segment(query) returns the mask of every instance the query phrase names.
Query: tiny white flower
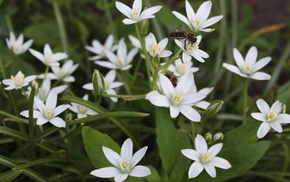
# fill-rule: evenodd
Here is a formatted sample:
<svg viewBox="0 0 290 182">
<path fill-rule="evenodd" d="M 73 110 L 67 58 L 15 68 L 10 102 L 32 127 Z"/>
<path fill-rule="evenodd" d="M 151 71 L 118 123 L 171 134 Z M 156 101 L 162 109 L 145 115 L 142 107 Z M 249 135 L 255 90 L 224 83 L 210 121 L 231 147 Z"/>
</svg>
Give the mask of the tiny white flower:
<svg viewBox="0 0 290 182">
<path fill-rule="evenodd" d="M 196 42 L 193 44 L 192 44 L 188 41 L 185 39 L 181 39 L 179 40 L 175 39 L 175 43 L 183 50 L 182 59 L 185 63 L 191 61 L 191 57 L 193 57 L 200 62 L 205 62 L 204 58 L 208 58 L 210 56 L 207 53 L 202 50 L 199 49 L 199 46 L 198 46 L 201 41 L 202 37 L 201 35 L 200 35 L 195 38 L 197 39 Z"/>
<path fill-rule="evenodd" d="M 42 62 L 47 66 L 51 66 L 51 67 L 55 66 L 59 66 L 58 60 L 59 61 L 68 57 L 69 56 L 65 53 L 60 52 L 58 53 L 52 53 L 52 51 L 49 45 L 47 44 L 45 44 L 43 54 L 35 50 L 31 49 L 29 49 L 30 53 Z"/>
<path fill-rule="evenodd" d="M 77 113 L 77 118 L 81 118 L 85 117 L 89 115 L 94 115 L 98 114 L 97 112 L 89 108 L 88 108 L 85 106 L 75 103 L 70 103 L 73 105 L 69 107 L 70 110 L 76 113 Z M 85 100 L 88 100 L 88 96 L 87 94 L 83 96 L 84 101 Z"/>
<path fill-rule="evenodd" d="M 193 108 L 192 107 L 194 103 L 198 102 L 203 99 L 206 95 L 198 93 L 189 93 L 189 91 L 193 83 L 193 75 L 191 74 L 184 75 L 178 82 L 176 87 L 174 87 L 170 80 L 165 76 L 161 74 L 160 76 L 159 74 L 159 82 L 161 93 L 155 90 L 155 91 L 150 92 L 146 95 L 146 99 L 148 100 L 154 105 L 161 107 L 165 107 L 170 109 L 170 114 L 171 118 L 176 118 L 179 114 L 180 112 L 191 121 L 198 122 L 202 119 L 199 113 Z"/>
<path fill-rule="evenodd" d="M 262 121 L 262 123 L 259 128 L 257 134 L 257 135 L 259 138 L 263 138 L 269 131 L 272 128 L 279 133 L 282 133 L 283 130 L 281 124 L 288 123 L 290 123 L 290 115 L 288 114 L 282 113 L 283 108 L 281 102 L 277 100 L 271 107 L 262 99 L 258 99 L 256 103 L 261 113 L 252 113 L 251 116 L 255 119 L 261 121 Z"/>
<path fill-rule="evenodd" d="M 133 143 L 131 139 L 127 139 L 123 144 L 121 148 L 121 151 L 120 155 L 114 151 L 104 146 L 102 148 L 104 154 L 110 163 L 114 165 L 114 167 L 106 167 L 98 169 L 93 170 L 90 174 L 101 178 L 114 178 L 114 182 L 122 182 L 127 179 L 128 176 L 139 177 L 144 177 L 150 175 L 151 173 L 150 169 L 148 167 L 141 165 L 137 165 L 138 162 L 142 159 L 146 152 L 148 147 L 146 146 L 140 149 L 133 155 Z"/>
<path fill-rule="evenodd" d="M 114 52 L 117 48 L 117 45 L 114 45 L 114 38 L 112 34 L 110 34 L 107 38 L 103 46 L 99 40 L 93 40 L 92 42 L 92 46 L 85 46 L 86 49 L 96 54 L 96 56 L 90 57 L 89 60 L 98 60 L 107 56 L 105 54 L 106 49 L 108 51 Z"/>
<path fill-rule="evenodd" d="M 65 82 L 74 82 L 76 78 L 70 75 L 76 70 L 79 65 L 77 64 L 73 65 L 73 61 L 71 60 L 67 60 L 62 67 L 56 66 L 51 67 L 53 73 L 47 73 L 46 78 L 53 80 L 55 79 L 59 80 L 63 80 Z M 39 75 L 39 78 L 44 78 L 44 74 L 40 74 L 42 75 Z"/>
<path fill-rule="evenodd" d="M 116 95 L 116 91 L 113 89 L 119 87 L 124 84 L 120 82 L 114 82 L 116 75 L 116 71 L 114 70 L 112 70 L 107 73 L 108 74 L 104 77 L 105 87 L 105 91 L 103 91 L 107 94 L 114 95 Z M 83 85 L 83 88 L 89 90 L 93 90 L 93 83 L 90 83 Z M 117 98 L 113 97 L 110 97 L 110 98 L 113 102 L 117 102 Z"/>
<path fill-rule="evenodd" d="M 207 28 L 208 27 L 214 24 L 223 18 L 223 15 L 215 16 L 211 18 L 208 19 L 208 17 L 210 13 L 212 5 L 212 3 L 211 1 L 207 1 L 203 3 L 202 4 L 199 8 L 196 13 L 195 13 L 188 0 L 185 1 L 186 5 L 186 10 L 187 18 L 183 15 L 175 11 L 172 12 L 175 16 L 189 26 L 191 30 L 195 32 L 199 31 L 208 32 L 212 31 L 215 29 Z"/>
<path fill-rule="evenodd" d="M 57 116 L 71 106 L 69 104 L 65 104 L 57 106 L 56 107 L 57 101 L 57 93 L 53 92 L 49 92 L 51 93 L 49 94 L 45 104 L 39 99 L 36 96 L 34 99 L 34 103 L 35 103 L 38 110 L 39 111 L 33 111 L 33 118 L 35 118 L 37 119 L 36 124 L 38 125 L 42 125 L 48 122 L 49 122 L 55 126 L 58 127 L 65 127 L 66 125 L 65 121 L 62 118 L 58 117 Z M 24 110 L 26 111 L 23 111 L 19 114 L 21 115 L 28 118 L 29 117 L 28 112 L 28 110 Z"/>
<path fill-rule="evenodd" d="M 141 51 L 142 47 L 140 43 L 139 39 L 138 39 L 135 37 L 131 35 L 128 36 L 131 43 L 134 47 L 140 49 Z M 145 59 L 145 55 L 141 53 L 140 56 L 144 59 Z"/>
<path fill-rule="evenodd" d="M 257 48 L 254 46 L 252 46 L 246 55 L 245 59 L 244 59 L 239 51 L 235 48 L 233 50 L 234 57 L 235 61 L 238 66 L 235 66 L 227 63 L 223 63 L 223 67 L 224 67 L 230 71 L 244 77 L 250 78 L 258 80 L 270 80 L 272 76 L 268 74 L 263 72 L 256 72 L 265 66 L 271 61 L 271 57 L 266 57 L 261 59 L 256 62 L 258 54 Z"/>
<path fill-rule="evenodd" d="M 188 73 L 194 73 L 198 71 L 200 69 L 196 67 L 192 67 L 193 63 L 194 62 L 188 62 L 184 63 L 181 59 L 177 59 L 174 64 L 175 65 L 171 64 L 168 68 L 168 71 L 171 71 L 174 75 L 178 77 L 182 77 L 182 76 L 187 74 Z"/>
<path fill-rule="evenodd" d="M 16 39 L 15 35 L 11 32 L 10 33 L 9 39 L 6 39 L 6 41 L 8 48 L 12 50 L 15 55 L 23 54 L 24 53 L 29 49 L 33 42 L 33 40 L 31 39 L 25 42 L 25 43 L 23 42 L 24 40 L 23 34 L 20 34 L 18 38 Z"/>
<path fill-rule="evenodd" d="M 135 0 L 133 3 L 132 9 L 126 5 L 120 2 L 116 1 L 116 8 L 123 14 L 129 18 L 124 19 L 123 22 L 125 24 L 133 24 L 143 20 L 153 18 L 156 16 L 152 15 L 159 11 L 162 7 L 163 6 L 156 6 L 146 9 L 141 13 L 142 7 L 142 0 Z"/>
<path fill-rule="evenodd" d="M 153 33 L 149 33 L 149 34 L 145 39 L 146 48 L 149 53 L 152 57 L 157 57 L 155 56 L 162 57 L 169 57 L 172 53 L 171 51 L 165 50 L 164 50 L 168 42 L 168 38 L 165 38 L 158 43 L 157 42 L 155 37 Z"/>
<path fill-rule="evenodd" d="M 118 46 L 117 53 L 116 55 L 110 51 L 107 51 L 106 49 L 105 53 L 109 61 L 95 61 L 95 63 L 99 65 L 110 69 L 114 69 L 127 70 L 132 67 L 131 62 L 138 51 L 138 49 L 137 48 L 133 48 L 127 55 L 127 47 L 124 41 L 124 39 L 121 39 L 119 42 Z"/>
<path fill-rule="evenodd" d="M 205 139 L 200 135 L 198 133 L 195 139 L 195 149 L 197 150 L 189 149 L 185 149 L 181 150 L 182 154 L 188 158 L 195 161 L 191 165 L 189 169 L 188 174 L 189 178 L 194 178 L 197 176 L 205 169 L 208 174 L 213 178 L 217 177 L 216 176 L 216 172 L 215 167 L 221 168 L 223 169 L 227 169 L 231 168 L 231 164 L 225 159 L 216 156 L 220 151 L 222 149 L 223 145 L 222 143 L 216 144 L 209 148 L 209 150 Z"/>
<path fill-rule="evenodd" d="M 19 72 L 14 76 L 11 76 L 11 79 L 5 79 L 1 82 L 5 85 L 10 85 L 4 89 L 6 90 L 19 89 L 21 89 L 23 87 L 27 86 L 29 83 L 30 82 L 36 79 L 38 77 L 35 75 L 33 75 L 25 77 L 25 76 L 21 71 L 17 71 Z"/>
</svg>

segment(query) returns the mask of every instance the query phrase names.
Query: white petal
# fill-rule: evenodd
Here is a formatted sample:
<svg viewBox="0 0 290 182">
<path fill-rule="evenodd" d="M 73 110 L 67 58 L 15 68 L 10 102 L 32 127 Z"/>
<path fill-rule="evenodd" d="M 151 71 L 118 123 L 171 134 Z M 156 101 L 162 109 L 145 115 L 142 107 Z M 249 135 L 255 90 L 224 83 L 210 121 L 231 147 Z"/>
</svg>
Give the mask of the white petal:
<svg viewBox="0 0 290 182">
<path fill-rule="evenodd" d="M 147 146 L 146 146 L 142 148 L 137 151 L 133 156 L 130 161 L 131 167 L 135 166 L 144 156 L 148 148 Z"/>
<path fill-rule="evenodd" d="M 161 74 L 160 73 L 159 77 L 162 90 L 167 97 L 170 98 L 174 95 L 174 88 L 172 83 L 165 75 Z"/>
<path fill-rule="evenodd" d="M 43 54 L 42 54 L 39 52 L 32 49 L 29 49 L 30 53 L 38 59 L 43 62 L 44 62 L 44 58 Z"/>
<path fill-rule="evenodd" d="M 110 163 L 114 165 L 114 166 L 118 168 L 120 167 L 119 165 L 119 161 L 122 161 L 122 158 L 114 151 L 109 148 L 103 146 L 102 149 L 104 154 Z"/>
<path fill-rule="evenodd" d="M 281 112 L 282 107 L 282 103 L 278 100 L 276 101 L 275 102 L 271 107 L 271 111 L 272 111 L 278 114 L 279 113 Z"/>
<path fill-rule="evenodd" d="M 223 15 L 218 15 L 220 16 L 215 16 L 210 18 L 203 22 L 202 27 L 203 28 L 205 28 L 214 24 L 219 21 L 223 18 Z M 206 32 L 207 32 L 207 29 L 202 30 Z M 209 31 L 213 30 L 214 29 L 209 29 Z"/>
<path fill-rule="evenodd" d="M 132 9 L 126 5 L 120 2 L 116 1 L 116 3 L 115 4 L 117 9 L 123 14 L 129 18 L 131 18 Z"/>
<path fill-rule="evenodd" d="M 219 144 L 216 144 L 209 148 L 210 149 L 206 152 L 209 153 L 212 157 L 217 155 L 221 150 L 223 146 L 223 144 L 221 143 L 217 143 Z"/>
<path fill-rule="evenodd" d="M 56 117 L 54 118 L 49 120 L 50 123 L 57 127 L 65 127 L 66 125 L 65 121 L 61 118 L 60 117 Z"/>
<path fill-rule="evenodd" d="M 241 74 L 241 72 L 239 68 L 233 65 L 227 63 L 223 63 L 223 67 L 224 67 L 230 71 L 239 75 Z"/>
<path fill-rule="evenodd" d="M 125 24 L 129 25 L 132 24 L 136 23 L 136 21 L 134 20 L 128 19 L 124 19 L 122 22 Z"/>
<path fill-rule="evenodd" d="M 270 110 L 270 108 L 268 104 L 267 105 L 267 101 L 266 103 L 263 99 L 258 99 L 256 102 L 257 106 L 262 113 L 265 113 Z"/>
<path fill-rule="evenodd" d="M 203 3 L 202 4 L 198 9 L 196 15 L 198 17 L 204 17 L 202 18 L 207 19 L 211 10 L 212 4 L 212 2 L 211 1 L 207 1 Z"/>
<path fill-rule="evenodd" d="M 269 63 L 271 61 L 271 57 L 266 57 L 262 59 L 257 62 L 255 62 L 257 63 L 253 65 L 252 70 L 254 72 L 258 71 L 259 70 Z"/>
<path fill-rule="evenodd" d="M 129 176 L 128 175 L 127 173 L 120 173 L 114 177 L 115 182 L 123 182 L 125 180 L 127 180 L 125 179 Z"/>
<path fill-rule="evenodd" d="M 46 102 L 46 106 L 51 108 L 55 108 L 56 107 L 57 99 L 57 94 L 53 92 L 50 92 L 47 98 Z"/>
<path fill-rule="evenodd" d="M 48 122 L 48 120 L 42 117 L 39 117 L 36 122 L 37 125 L 42 125 Z"/>
<path fill-rule="evenodd" d="M 240 70 L 242 70 L 245 64 L 244 58 L 243 58 L 241 54 L 238 50 L 239 49 L 234 48 L 233 51 L 233 53 L 235 61 L 238 66 Z"/>
<path fill-rule="evenodd" d="M 256 62 L 258 54 L 257 48 L 254 46 L 252 46 L 247 53 L 245 59 L 245 63 L 248 64 L 252 65 Z"/>
<path fill-rule="evenodd" d="M 260 126 L 258 130 L 257 135 L 259 138 L 263 138 L 269 131 L 271 127 L 270 126 L 268 123 L 264 122 L 260 125 Z"/>
<path fill-rule="evenodd" d="M 110 178 L 114 177 L 119 174 L 120 174 L 120 170 L 118 168 L 112 167 L 104 167 L 106 168 L 102 168 L 91 171 L 91 173 L 89 174 L 93 175 L 97 177 L 104 178 Z"/>
<path fill-rule="evenodd" d="M 203 153 L 207 152 L 208 148 L 207 144 L 205 140 L 201 135 L 197 134 L 196 138 L 195 139 L 195 147 L 197 152 L 199 153 Z"/>
<path fill-rule="evenodd" d="M 178 18 L 178 19 L 182 21 L 190 27 L 191 27 L 189 22 L 187 18 L 183 15 L 178 12 L 174 11 L 171 12 Z"/>
<path fill-rule="evenodd" d="M 228 169 L 231 168 L 231 164 L 225 159 L 218 157 L 214 157 L 210 162 L 216 167 L 224 169 Z"/>
<path fill-rule="evenodd" d="M 171 105 L 170 106 L 170 114 L 171 118 L 175 118 L 179 115 L 179 111 L 180 113 L 179 107 Z"/>
<path fill-rule="evenodd" d="M 64 111 L 71 106 L 68 104 L 62 104 L 64 105 L 60 105 L 55 108 L 53 112 L 54 116 L 56 116 L 63 112 Z"/>
<path fill-rule="evenodd" d="M 180 112 L 187 118 L 192 121 L 196 122 L 200 122 L 201 118 L 200 114 L 194 109 L 191 107 L 187 105 L 184 105 L 180 106 Z"/>
<path fill-rule="evenodd" d="M 265 114 L 259 113 L 251 113 L 251 116 L 255 119 L 260 121 L 264 121 L 262 122 L 266 121 L 266 117 Z"/>
<path fill-rule="evenodd" d="M 134 167 L 130 173 L 130 176 L 139 177 L 143 177 L 147 176 L 151 174 L 151 172 L 149 168 L 145 166 L 137 165 L 139 166 Z"/>
<path fill-rule="evenodd" d="M 266 73 L 261 72 L 257 72 L 255 73 L 250 76 L 252 79 L 261 80 L 270 80 L 271 79 L 271 75 L 270 75 Z"/>
<path fill-rule="evenodd" d="M 186 5 L 185 6 L 186 10 L 186 14 L 188 18 L 188 19 L 190 22 L 194 22 L 195 21 L 194 18 L 196 17 L 195 14 L 195 13 L 192 7 L 188 1 L 188 0 L 185 1 Z"/>
<path fill-rule="evenodd" d="M 281 123 L 290 123 L 290 115 L 288 114 L 279 114 L 277 118 L 277 120 Z"/>
<path fill-rule="evenodd" d="M 161 107 L 169 107 L 170 105 L 170 103 L 167 97 L 163 95 L 161 95 L 158 93 L 160 95 L 151 95 L 147 96 L 149 94 L 151 93 L 149 93 L 146 95 L 146 99 L 150 101 L 153 105 Z M 152 92 L 156 92 L 158 91 L 154 91 Z"/>
<path fill-rule="evenodd" d="M 273 122 L 269 124 L 271 125 L 270 126 L 276 131 L 280 133 L 282 133 L 283 130 L 281 124 L 278 122 Z"/>
<path fill-rule="evenodd" d="M 195 161 L 199 161 L 200 157 L 200 154 L 194 150 L 192 149 L 185 149 L 181 150 L 182 154 L 188 158 Z"/>
<path fill-rule="evenodd" d="M 159 11 L 162 7 L 163 6 L 155 6 L 151 7 L 147 9 L 144 10 L 140 15 L 140 20 L 152 18 L 154 18 L 154 16 L 151 16 L 154 14 Z"/>
<path fill-rule="evenodd" d="M 194 178 L 200 174 L 204 168 L 203 165 L 197 162 L 194 162 L 190 167 L 188 173 L 189 178 Z"/>
<path fill-rule="evenodd" d="M 209 162 L 209 163 L 204 164 L 204 167 L 206 171 L 211 177 L 215 178 L 216 176 L 216 172 L 215 168 L 212 163 Z"/>
<path fill-rule="evenodd" d="M 84 85 L 81 87 L 87 90 L 93 90 L 93 84 L 91 83 L 89 83 Z"/>
<path fill-rule="evenodd" d="M 117 66 L 107 61 L 95 61 L 94 63 L 100 66 L 105 67 L 111 69 L 117 69 Z"/>
<path fill-rule="evenodd" d="M 121 148 L 121 152 L 120 155 L 122 159 L 128 159 L 132 158 L 133 148 L 133 143 L 131 139 L 129 138 L 126 140 L 125 140 Z"/>
</svg>

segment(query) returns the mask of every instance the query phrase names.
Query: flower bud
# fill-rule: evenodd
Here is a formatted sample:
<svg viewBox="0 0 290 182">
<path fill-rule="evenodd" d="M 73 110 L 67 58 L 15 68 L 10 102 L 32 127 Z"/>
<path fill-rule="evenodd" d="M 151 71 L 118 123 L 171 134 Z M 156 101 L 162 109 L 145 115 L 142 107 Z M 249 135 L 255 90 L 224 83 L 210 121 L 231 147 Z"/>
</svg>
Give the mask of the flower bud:
<svg viewBox="0 0 290 182">
<path fill-rule="evenodd" d="M 213 138 L 213 142 L 222 142 L 224 137 L 224 136 L 222 132 L 219 132 L 215 134 Z"/>
<path fill-rule="evenodd" d="M 208 132 L 204 135 L 204 137 L 207 143 L 210 143 L 212 139 L 212 134 Z"/>
<path fill-rule="evenodd" d="M 209 115 L 213 115 L 217 113 L 222 107 L 223 103 L 224 103 L 223 100 L 213 100 L 215 101 L 211 102 L 206 111 L 206 114 Z"/>
<path fill-rule="evenodd" d="M 98 95 L 102 95 L 104 93 L 105 89 L 105 83 L 103 75 L 97 70 L 95 70 L 93 76 L 93 85 L 94 91 L 93 91 L 95 95 L 96 93 L 97 97 Z"/>
</svg>

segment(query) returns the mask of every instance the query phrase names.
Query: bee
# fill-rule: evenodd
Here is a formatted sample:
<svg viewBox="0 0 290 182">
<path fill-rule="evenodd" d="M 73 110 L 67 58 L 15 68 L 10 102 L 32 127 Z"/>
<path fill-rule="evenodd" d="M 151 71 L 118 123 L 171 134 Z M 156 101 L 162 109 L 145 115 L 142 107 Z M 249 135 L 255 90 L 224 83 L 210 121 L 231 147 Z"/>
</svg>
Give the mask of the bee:
<svg viewBox="0 0 290 182">
<path fill-rule="evenodd" d="M 178 80 L 176 76 L 171 72 L 167 71 L 165 74 L 166 77 L 170 80 L 174 87 L 176 87 L 178 82 Z"/>
<path fill-rule="evenodd" d="M 176 30 L 176 31 L 171 33 L 170 36 L 176 39 L 184 39 L 184 49 L 186 49 L 186 42 L 190 43 L 191 46 L 195 44 L 197 40 L 197 38 L 192 34 L 188 32 L 181 30 Z"/>
</svg>

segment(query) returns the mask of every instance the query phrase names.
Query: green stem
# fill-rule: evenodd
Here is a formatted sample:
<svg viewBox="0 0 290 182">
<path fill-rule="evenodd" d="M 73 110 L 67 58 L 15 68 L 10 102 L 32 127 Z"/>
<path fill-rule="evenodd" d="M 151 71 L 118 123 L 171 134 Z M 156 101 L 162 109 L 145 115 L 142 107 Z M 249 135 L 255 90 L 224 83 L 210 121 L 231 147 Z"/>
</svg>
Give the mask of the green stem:
<svg viewBox="0 0 290 182">
<path fill-rule="evenodd" d="M 127 93 L 128 94 L 132 95 L 132 92 L 130 86 L 128 85 L 129 81 L 128 83 L 127 79 L 122 79 L 125 77 L 122 73 L 124 72 L 121 72 L 121 73 L 117 71 L 117 76 L 119 80 L 123 83 Z M 123 75 L 120 75 L 121 74 Z"/>
<path fill-rule="evenodd" d="M 134 100 L 145 99 L 145 96 L 147 95 L 115 95 L 107 94 L 103 94 L 100 96 L 107 97 L 112 97 L 123 98 L 125 100 Z"/>
<path fill-rule="evenodd" d="M 15 55 L 14 53 L 12 57 L 7 63 L 6 63 L 4 67 L 6 68 L 11 65 L 14 61 L 16 56 Z"/>
<path fill-rule="evenodd" d="M 248 83 L 248 78 L 245 78 L 244 82 L 244 86 L 243 99 L 244 99 L 243 104 L 243 124 L 246 124 L 247 120 L 247 99 Z"/>
<path fill-rule="evenodd" d="M 195 135 L 196 135 L 194 122 L 191 121 L 192 137 L 193 146 L 194 144 L 195 146 Z"/>
<path fill-rule="evenodd" d="M 32 157 L 32 159 L 36 159 L 36 156 L 34 142 L 34 134 L 35 136 L 34 129 L 34 120 L 33 113 L 34 99 L 35 91 L 35 87 L 32 87 L 32 88 L 29 99 L 29 103 L 28 107 L 29 105 L 28 111 L 29 109 L 29 138 L 30 150 L 29 154 L 30 153 Z"/>
<path fill-rule="evenodd" d="M 18 122 L 25 123 L 23 124 L 28 124 L 28 120 L 26 119 L 24 119 L 14 115 L 1 110 L 0 109 L 0 114 L 5 116 Z"/>
<path fill-rule="evenodd" d="M 287 172 L 288 170 L 288 165 L 290 157 L 289 156 L 289 152 L 288 147 L 286 143 L 283 143 L 282 145 L 284 152 L 284 159 L 283 172 Z"/>
</svg>

